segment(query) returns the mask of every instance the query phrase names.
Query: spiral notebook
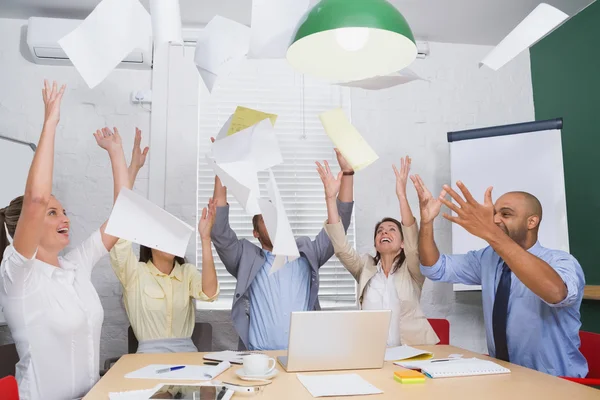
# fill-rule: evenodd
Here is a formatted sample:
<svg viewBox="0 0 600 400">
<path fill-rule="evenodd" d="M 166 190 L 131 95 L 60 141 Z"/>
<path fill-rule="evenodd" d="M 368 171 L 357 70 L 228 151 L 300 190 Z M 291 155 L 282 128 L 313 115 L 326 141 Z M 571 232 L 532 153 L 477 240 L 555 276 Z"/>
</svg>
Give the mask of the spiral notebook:
<svg viewBox="0 0 600 400">
<path fill-rule="evenodd" d="M 465 359 L 445 360 L 440 362 L 431 362 L 421 367 L 421 371 L 429 377 L 432 378 L 441 378 L 467 376 L 502 374 L 510 373 L 510 370 L 495 363 L 490 361 L 473 358 Z"/>
</svg>

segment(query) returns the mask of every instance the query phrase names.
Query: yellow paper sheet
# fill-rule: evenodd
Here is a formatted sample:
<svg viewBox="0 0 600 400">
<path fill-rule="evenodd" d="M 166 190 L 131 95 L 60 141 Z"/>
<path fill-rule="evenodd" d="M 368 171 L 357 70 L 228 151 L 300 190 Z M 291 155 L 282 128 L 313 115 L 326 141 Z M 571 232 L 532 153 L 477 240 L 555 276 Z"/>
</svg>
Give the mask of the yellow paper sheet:
<svg viewBox="0 0 600 400">
<path fill-rule="evenodd" d="M 231 135 L 248 128 L 268 118 L 269 118 L 273 126 L 274 126 L 278 116 L 274 114 L 270 114 L 244 107 L 238 105 L 232 119 L 231 124 L 227 132 L 227 136 Z"/>
<path fill-rule="evenodd" d="M 327 134 L 345 158 L 351 165 L 355 171 L 363 169 L 378 159 L 378 156 L 356 129 L 349 121 L 341 108 L 337 108 L 318 115 Z"/>
</svg>

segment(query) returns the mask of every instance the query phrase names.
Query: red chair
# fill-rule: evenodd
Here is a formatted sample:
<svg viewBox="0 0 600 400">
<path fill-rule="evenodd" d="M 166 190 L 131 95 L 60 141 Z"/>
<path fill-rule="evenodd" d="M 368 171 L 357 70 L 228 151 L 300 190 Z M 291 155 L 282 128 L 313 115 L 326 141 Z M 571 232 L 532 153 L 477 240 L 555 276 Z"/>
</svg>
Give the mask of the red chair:
<svg viewBox="0 0 600 400">
<path fill-rule="evenodd" d="M 600 334 L 583 331 L 580 331 L 580 336 L 581 344 L 580 351 L 587 360 L 589 369 L 588 374 L 585 378 L 580 378 L 562 377 L 563 379 L 582 384 L 592 386 L 600 386 Z"/>
<path fill-rule="evenodd" d="M 428 319 L 428 321 L 437 335 L 440 341 L 438 344 L 441 345 L 449 345 L 450 333 L 450 324 L 448 320 L 444 319 Z"/>
<path fill-rule="evenodd" d="M 16 379 L 12 376 L 7 376 L 0 379 L 0 394 L 2 394 L 2 400 L 19 400 L 18 387 Z"/>
</svg>

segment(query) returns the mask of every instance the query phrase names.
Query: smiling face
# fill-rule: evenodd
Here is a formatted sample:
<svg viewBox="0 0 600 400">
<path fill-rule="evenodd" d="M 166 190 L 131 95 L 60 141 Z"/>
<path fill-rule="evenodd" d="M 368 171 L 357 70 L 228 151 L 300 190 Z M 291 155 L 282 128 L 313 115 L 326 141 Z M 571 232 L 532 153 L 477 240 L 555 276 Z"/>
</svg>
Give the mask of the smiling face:
<svg viewBox="0 0 600 400">
<path fill-rule="evenodd" d="M 375 235 L 375 247 L 378 253 L 383 254 L 398 254 L 404 247 L 402 231 L 401 230 L 400 223 L 390 218 L 386 218 L 376 226 Z"/>
<path fill-rule="evenodd" d="M 40 246 L 49 252 L 53 252 L 57 253 L 64 249 L 69 244 L 70 238 L 70 222 L 62 205 L 54 196 L 51 196 L 46 212 L 43 228 L 43 233 L 40 242 Z"/>
</svg>

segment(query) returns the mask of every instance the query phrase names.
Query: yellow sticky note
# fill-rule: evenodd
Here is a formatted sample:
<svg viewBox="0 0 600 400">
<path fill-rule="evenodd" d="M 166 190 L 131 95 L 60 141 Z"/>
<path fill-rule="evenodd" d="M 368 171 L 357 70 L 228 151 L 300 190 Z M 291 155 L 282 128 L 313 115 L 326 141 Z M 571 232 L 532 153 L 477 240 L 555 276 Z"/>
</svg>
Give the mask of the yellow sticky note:
<svg viewBox="0 0 600 400">
<path fill-rule="evenodd" d="M 366 167 L 378 159 L 378 155 L 374 151 L 350 122 L 341 108 L 337 108 L 318 115 L 327 134 L 334 144 L 339 150 L 355 171 L 357 171 Z"/>
<path fill-rule="evenodd" d="M 235 111 L 229 128 L 227 132 L 227 136 L 231 135 L 248 128 L 268 118 L 269 118 L 273 126 L 274 126 L 278 116 L 274 114 L 265 113 L 260 111 L 240 106 L 238 106 Z"/>
</svg>

